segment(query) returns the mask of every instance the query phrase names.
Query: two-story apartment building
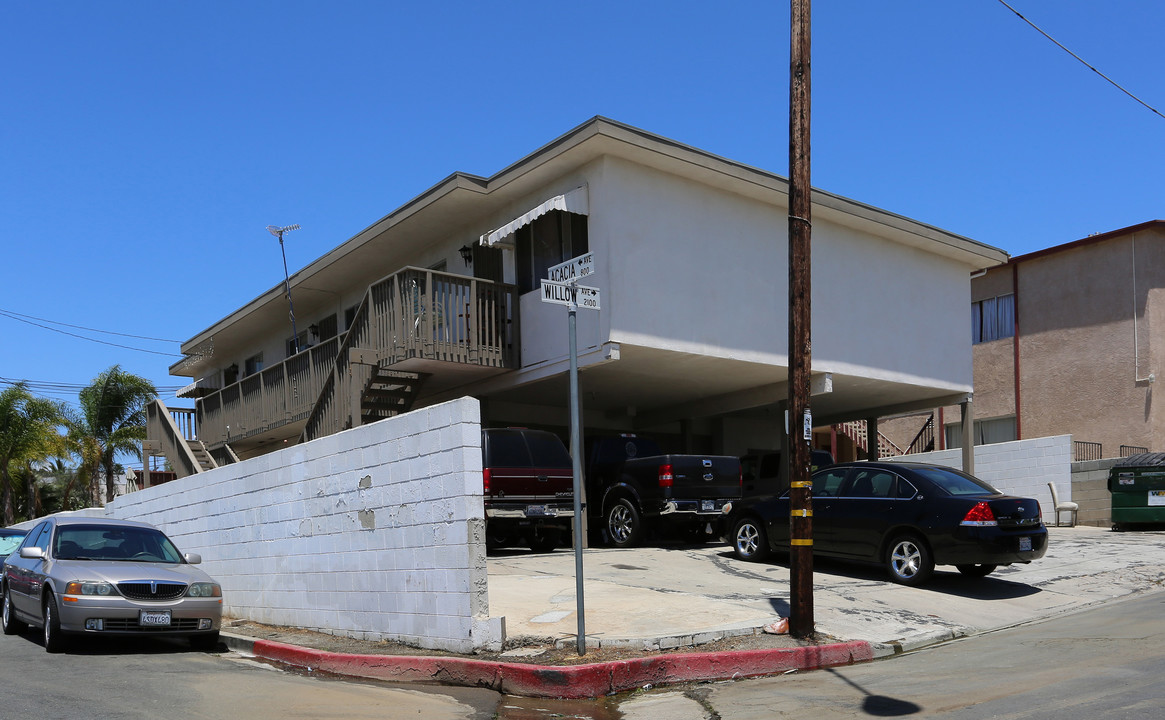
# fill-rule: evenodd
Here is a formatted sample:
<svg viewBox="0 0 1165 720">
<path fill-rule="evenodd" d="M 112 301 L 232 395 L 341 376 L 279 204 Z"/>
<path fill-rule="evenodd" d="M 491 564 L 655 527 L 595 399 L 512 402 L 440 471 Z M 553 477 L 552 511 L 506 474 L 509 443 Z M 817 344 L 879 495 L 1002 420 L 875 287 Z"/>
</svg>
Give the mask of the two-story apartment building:
<svg viewBox="0 0 1165 720">
<path fill-rule="evenodd" d="M 1072 434 L 1076 460 L 1109 458 L 1165 449 L 1165 405 L 1153 401 L 1161 371 L 1165 332 L 1165 221 L 1156 220 L 1104 233 L 1024 255 L 976 274 L 971 281 L 971 327 L 975 389 L 975 442 L 984 443 Z M 955 446 L 961 416 L 958 408 L 945 408 L 943 414 L 948 446 Z"/>
<path fill-rule="evenodd" d="M 601 290 L 601 310 L 578 310 L 578 341 L 585 431 L 634 431 L 654 435 L 670 448 L 738 453 L 784 445 L 783 401 L 787 398 L 787 179 L 598 116 L 489 177 L 455 173 L 290 276 L 299 339 L 293 338 L 282 281 L 182 344 L 182 358 L 169 372 L 193 380 L 184 395 L 196 399 L 190 414 L 153 406 L 147 451 L 166 455 L 181 476 L 406 411 L 468 394 L 481 400 L 484 424 L 567 428 L 567 310 L 543 300 L 539 286 L 549 267 L 590 251 L 596 272 L 584 282 Z M 822 190 L 813 191 L 812 324 L 816 426 L 957 404 L 972 391 L 971 341 L 964 324 L 972 271 L 1007 262 L 1002 250 Z"/>
</svg>

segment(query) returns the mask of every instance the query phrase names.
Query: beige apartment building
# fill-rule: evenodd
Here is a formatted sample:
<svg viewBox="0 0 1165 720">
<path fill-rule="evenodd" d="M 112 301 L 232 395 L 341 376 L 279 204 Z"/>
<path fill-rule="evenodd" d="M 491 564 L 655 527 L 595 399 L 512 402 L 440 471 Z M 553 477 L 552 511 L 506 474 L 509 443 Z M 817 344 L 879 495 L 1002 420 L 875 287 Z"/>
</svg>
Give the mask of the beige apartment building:
<svg viewBox="0 0 1165 720">
<path fill-rule="evenodd" d="M 578 312 L 577 340 L 584 427 L 587 434 L 646 433 L 673 450 L 735 454 L 786 447 L 788 206 L 786 178 L 598 116 L 488 177 L 454 173 L 276 285 L 182 344 L 183 357 L 169 372 L 192 381 L 179 395 L 195 402 L 187 410 L 152 404 L 145 453 L 165 457 L 180 477 L 253 458 L 406 412 L 469 396 L 480 401 L 484 425 L 541 427 L 567 436 L 569 389 L 568 309 L 545 295 L 541 284 L 553 268 L 589 254 L 595 271 L 584 279 L 602 301 Z M 1006 252 L 859 202 L 813 189 L 813 419 L 820 428 L 963 402 L 973 390 L 968 336 L 951 318 L 964 316 L 972 271 L 1007 261 Z M 883 331 L 886 316 L 901 325 L 893 334 Z M 289 288 L 298 325 L 289 323 Z"/>
<path fill-rule="evenodd" d="M 1074 442 L 1074 460 L 1083 461 L 1165 450 L 1165 399 L 1155 400 L 1165 347 L 1165 221 L 1155 220 L 1020 256 L 972 275 L 970 311 L 974 385 L 973 405 L 975 445 L 1068 434 Z M 946 432 L 936 433 L 935 449 L 960 446 L 961 408 L 948 405 L 928 417 Z M 882 422 L 883 432 L 904 452 L 927 415 Z"/>
</svg>

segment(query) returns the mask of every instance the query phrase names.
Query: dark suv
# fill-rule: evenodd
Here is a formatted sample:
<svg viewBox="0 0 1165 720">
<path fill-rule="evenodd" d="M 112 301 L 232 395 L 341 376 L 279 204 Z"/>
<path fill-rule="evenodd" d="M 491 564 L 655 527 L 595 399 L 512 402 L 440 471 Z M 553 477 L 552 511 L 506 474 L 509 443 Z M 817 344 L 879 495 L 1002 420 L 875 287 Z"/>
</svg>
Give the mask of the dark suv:
<svg viewBox="0 0 1165 720">
<path fill-rule="evenodd" d="M 487 545 L 493 548 L 524 543 L 536 552 L 546 552 L 569 542 L 571 523 L 573 516 L 573 465 L 571 457 L 560 439 L 551 432 L 522 428 L 482 429 L 484 505 L 487 524 Z"/>
</svg>

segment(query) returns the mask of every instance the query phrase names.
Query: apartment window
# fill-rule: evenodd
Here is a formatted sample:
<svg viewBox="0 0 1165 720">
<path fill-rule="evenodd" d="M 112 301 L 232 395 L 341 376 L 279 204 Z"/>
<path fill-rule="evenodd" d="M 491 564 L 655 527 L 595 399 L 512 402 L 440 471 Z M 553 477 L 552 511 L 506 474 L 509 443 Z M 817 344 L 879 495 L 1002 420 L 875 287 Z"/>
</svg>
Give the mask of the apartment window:
<svg viewBox="0 0 1165 720">
<path fill-rule="evenodd" d="M 1017 440 L 1016 420 L 1014 416 L 975 421 L 973 429 L 973 445 L 982 445 L 1013 441 Z M 961 424 L 955 424 L 945 425 L 946 447 L 952 449 L 961 447 L 962 433 Z"/>
<path fill-rule="evenodd" d="M 515 232 L 518 289 L 522 293 L 541 288 L 541 279 L 546 279 L 548 268 L 588 252 L 587 216 L 555 210 L 547 213 Z"/>
<path fill-rule="evenodd" d="M 306 350 L 310 345 L 308 341 L 308 330 L 304 329 L 295 336 L 286 339 L 285 343 L 286 347 L 286 357 L 290 357 L 297 354 L 297 344 L 296 340 L 298 339 L 298 351 Z"/>
<path fill-rule="evenodd" d="M 1007 294 L 980 301 L 973 302 L 971 307 L 972 337 L 973 344 L 1011 337 L 1015 335 L 1015 298 L 1014 294 Z"/>
<path fill-rule="evenodd" d="M 244 373 L 246 377 L 262 371 L 264 366 L 263 359 L 263 354 L 259 353 L 246 359 L 244 365 Z"/>
<path fill-rule="evenodd" d="M 355 318 L 359 306 L 353 305 L 345 310 L 344 315 L 344 326 L 346 332 L 349 328 L 350 329 Z"/>
<path fill-rule="evenodd" d="M 317 342 L 323 342 L 336 336 L 338 332 L 337 316 L 333 314 L 321 319 L 308 330 L 315 329 L 313 333 Z"/>
<path fill-rule="evenodd" d="M 503 254 L 500 248 L 487 247 L 475 242 L 472 247 L 473 251 L 472 260 L 474 277 L 488 280 L 499 283 L 504 282 Z"/>
</svg>

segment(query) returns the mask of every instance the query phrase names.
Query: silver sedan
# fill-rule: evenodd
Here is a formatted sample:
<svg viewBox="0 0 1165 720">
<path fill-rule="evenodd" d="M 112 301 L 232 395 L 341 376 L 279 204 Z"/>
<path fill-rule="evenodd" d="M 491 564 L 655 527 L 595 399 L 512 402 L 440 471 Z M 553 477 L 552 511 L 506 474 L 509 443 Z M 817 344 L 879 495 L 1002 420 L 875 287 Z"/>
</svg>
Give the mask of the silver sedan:
<svg viewBox="0 0 1165 720">
<path fill-rule="evenodd" d="M 202 561 L 196 553 L 182 555 L 166 535 L 147 523 L 90 517 L 62 516 L 46 518 L 29 532 L 20 547 L 3 562 L 1 626 L 5 634 L 16 634 L 29 624 L 43 629 L 45 650 L 52 653 L 64 650 L 69 635 L 186 636 L 196 648 L 209 649 L 217 645 L 221 622 L 222 594 L 220 585 L 194 565 Z"/>
</svg>

